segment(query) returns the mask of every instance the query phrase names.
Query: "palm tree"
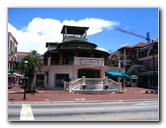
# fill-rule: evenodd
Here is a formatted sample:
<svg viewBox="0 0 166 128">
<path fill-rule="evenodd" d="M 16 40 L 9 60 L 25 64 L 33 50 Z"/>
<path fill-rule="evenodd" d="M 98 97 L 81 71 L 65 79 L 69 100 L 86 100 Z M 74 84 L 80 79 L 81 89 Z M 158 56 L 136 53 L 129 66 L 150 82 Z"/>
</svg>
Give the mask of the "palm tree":
<svg viewBox="0 0 166 128">
<path fill-rule="evenodd" d="M 41 59 L 40 61 L 40 56 L 37 52 L 36 50 L 32 50 L 27 56 L 23 58 L 21 62 L 21 66 L 22 72 L 26 72 L 24 70 L 24 61 L 28 61 L 27 72 L 26 77 L 28 77 L 28 83 L 29 91 L 32 92 L 33 86 L 33 79 L 35 75 L 36 71 L 40 71 L 42 66 Z"/>
</svg>

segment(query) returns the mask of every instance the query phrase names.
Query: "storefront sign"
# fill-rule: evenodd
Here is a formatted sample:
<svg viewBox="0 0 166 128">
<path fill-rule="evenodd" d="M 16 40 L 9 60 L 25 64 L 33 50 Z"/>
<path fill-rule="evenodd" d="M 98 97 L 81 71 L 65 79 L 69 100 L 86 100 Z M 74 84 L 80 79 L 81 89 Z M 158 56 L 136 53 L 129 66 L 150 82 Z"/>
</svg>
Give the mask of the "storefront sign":
<svg viewBox="0 0 166 128">
<path fill-rule="evenodd" d="M 80 64 L 89 65 L 99 65 L 99 60 L 93 59 L 80 59 Z"/>
</svg>

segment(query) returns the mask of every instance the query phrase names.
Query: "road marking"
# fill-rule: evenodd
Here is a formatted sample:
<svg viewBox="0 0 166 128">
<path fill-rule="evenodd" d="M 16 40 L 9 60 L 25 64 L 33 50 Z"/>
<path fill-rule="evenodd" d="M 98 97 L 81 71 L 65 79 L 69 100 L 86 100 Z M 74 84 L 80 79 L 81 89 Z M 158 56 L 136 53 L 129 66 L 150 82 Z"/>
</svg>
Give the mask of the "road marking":
<svg viewBox="0 0 166 128">
<path fill-rule="evenodd" d="M 77 99 L 77 101 L 81 99 L 77 98 L 75 98 L 76 101 Z"/>
<path fill-rule="evenodd" d="M 80 98 L 75 98 L 76 101 L 82 100 L 86 100 L 87 99 L 83 98 L 78 99 Z"/>
<path fill-rule="evenodd" d="M 29 104 L 22 104 L 22 108 L 20 114 L 20 120 L 29 121 L 30 120 L 34 120 L 34 117 L 32 112 L 31 105 Z"/>
</svg>

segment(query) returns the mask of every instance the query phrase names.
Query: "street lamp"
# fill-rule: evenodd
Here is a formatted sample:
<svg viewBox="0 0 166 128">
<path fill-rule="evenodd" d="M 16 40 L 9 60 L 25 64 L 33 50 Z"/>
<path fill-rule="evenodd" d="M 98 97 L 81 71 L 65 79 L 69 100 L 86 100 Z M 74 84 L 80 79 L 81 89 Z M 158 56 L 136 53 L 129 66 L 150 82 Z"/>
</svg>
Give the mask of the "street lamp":
<svg viewBox="0 0 166 128">
<path fill-rule="evenodd" d="M 26 100 L 26 79 L 27 73 L 28 61 L 24 61 L 24 83 L 23 81 L 24 87 L 24 95 L 23 100 Z"/>
</svg>

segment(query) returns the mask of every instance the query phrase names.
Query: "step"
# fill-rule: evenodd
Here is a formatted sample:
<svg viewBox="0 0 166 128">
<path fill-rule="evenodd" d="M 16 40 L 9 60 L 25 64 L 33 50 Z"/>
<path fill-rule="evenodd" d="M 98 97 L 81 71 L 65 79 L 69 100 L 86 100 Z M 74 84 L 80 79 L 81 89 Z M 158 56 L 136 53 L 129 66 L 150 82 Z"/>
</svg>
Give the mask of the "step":
<svg viewBox="0 0 166 128">
<path fill-rule="evenodd" d="M 118 92 L 118 89 L 105 90 L 97 89 L 92 90 L 88 90 L 84 89 L 86 90 L 73 90 L 74 93 L 85 94 L 108 94 L 109 93 L 114 94 Z"/>
</svg>

